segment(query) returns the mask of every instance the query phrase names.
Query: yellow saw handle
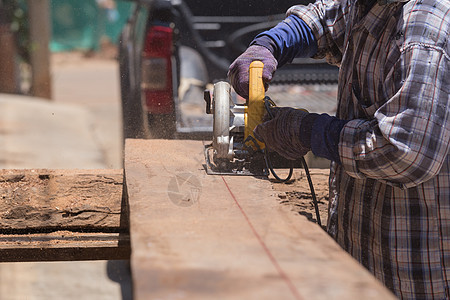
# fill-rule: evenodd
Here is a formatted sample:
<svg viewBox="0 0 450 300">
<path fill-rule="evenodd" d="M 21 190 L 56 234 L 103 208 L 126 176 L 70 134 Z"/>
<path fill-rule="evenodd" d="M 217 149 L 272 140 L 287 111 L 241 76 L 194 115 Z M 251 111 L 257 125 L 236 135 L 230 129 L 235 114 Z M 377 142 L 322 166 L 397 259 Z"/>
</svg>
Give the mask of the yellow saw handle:
<svg viewBox="0 0 450 300">
<path fill-rule="evenodd" d="M 265 91 L 262 77 L 264 64 L 260 61 L 254 61 L 250 64 L 249 73 L 249 95 L 248 104 L 245 113 L 244 118 L 245 124 L 244 139 L 247 140 L 248 136 L 252 136 L 254 139 L 253 131 L 255 127 L 263 122 L 263 118 L 265 113 L 265 107 L 264 103 Z M 264 149 L 265 147 L 264 143 L 258 141 L 260 149 Z M 251 143 L 252 147 L 255 148 L 257 147 Z"/>
</svg>

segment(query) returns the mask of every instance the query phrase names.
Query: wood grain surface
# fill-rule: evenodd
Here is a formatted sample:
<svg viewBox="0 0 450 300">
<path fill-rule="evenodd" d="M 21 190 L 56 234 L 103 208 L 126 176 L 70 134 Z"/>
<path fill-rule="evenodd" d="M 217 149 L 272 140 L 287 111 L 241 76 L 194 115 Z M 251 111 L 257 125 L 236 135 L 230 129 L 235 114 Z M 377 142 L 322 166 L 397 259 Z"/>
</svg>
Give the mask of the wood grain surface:
<svg viewBox="0 0 450 300">
<path fill-rule="evenodd" d="M 135 299 L 394 299 L 394 297 L 361 266 L 339 247 L 320 227 L 283 205 L 268 180 L 251 177 L 210 176 L 205 174 L 203 167 L 203 144 L 197 141 L 167 140 L 127 140 L 125 154 L 125 178 L 130 216 L 131 262 Z"/>
<path fill-rule="evenodd" d="M 0 170 L 0 262 L 95 260 L 112 259 L 128 259 L 130 254 L 127 215 L 126 208 L 122 206 L 123 170 Z"/>
</svg>

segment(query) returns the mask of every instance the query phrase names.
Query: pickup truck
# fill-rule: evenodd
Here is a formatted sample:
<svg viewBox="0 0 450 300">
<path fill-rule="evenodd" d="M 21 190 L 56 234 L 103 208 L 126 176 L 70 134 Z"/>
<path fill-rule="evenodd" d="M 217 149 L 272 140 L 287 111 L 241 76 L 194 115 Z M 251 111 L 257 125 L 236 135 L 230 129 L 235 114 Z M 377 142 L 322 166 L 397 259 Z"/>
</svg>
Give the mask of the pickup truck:
<svg viewBox="0 0 450 300">
<path fill-rule="evenodd" d="M 243 52 L 251 41 L 257 34 L 274 26 L 284 18 L 286 10 L 293 5 L 310 3 L 303 0 L 281 0 L 277 1 L 259 0 L 248 0 L 244 1 L 232 0 L 136 0 L 127 22 L 120 37 L 119 50 L 119 58 L 124 138 L 176 138 L 182 136 L 190 138 L 212 133 L 212 119 L 203 112 L 203 91 L 212 83 L 226 79 L 227 70 L 232 61 Z M 333 84 L 337 82 L 338 69 L 321 60 L 297 59 L 277 71 L 271 84 Z"/>
</svg>

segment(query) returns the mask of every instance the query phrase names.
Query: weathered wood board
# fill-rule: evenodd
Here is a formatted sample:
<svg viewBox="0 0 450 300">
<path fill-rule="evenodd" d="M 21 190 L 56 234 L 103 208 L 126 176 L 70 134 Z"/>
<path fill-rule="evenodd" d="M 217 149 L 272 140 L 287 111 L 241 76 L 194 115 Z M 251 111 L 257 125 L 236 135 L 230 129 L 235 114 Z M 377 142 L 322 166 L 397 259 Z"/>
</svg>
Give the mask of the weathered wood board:
<svg viewBox="0 0 450 300">
<path fill-rule="evenodd" d="M 123 170 L 0 170 L 0 233 L 23 230 L 28 233 L 34 230 L 41 231 L 45 228 L 57 228 L 61 230 L 72 228 L 101 228 L 111 230 L 119 228 L 121 213 L 121 208 L 123 181 Z"/>
<path fill-rule="evenodd" d="M 280 204 L 269 181 L 250 177 L 207 176 L 203 169 L 203 144 L 197 141 L 167 140 L 127 140 L 125 154 L 125 176 L 130 214 L 131 263 L 135 299 L 142 299 L 394 299 L 391 293 L 383 287 L 372 276 L 337 245 L 321 228 Z"/>
<path fill-rule="evenodd" d="M 23 261 L 91 260 L 102 259 L 128 259 L 130 252 L 126 207 L 122 206 L 123 170 L 0 170 L 0 262 Z"/>
</svg>

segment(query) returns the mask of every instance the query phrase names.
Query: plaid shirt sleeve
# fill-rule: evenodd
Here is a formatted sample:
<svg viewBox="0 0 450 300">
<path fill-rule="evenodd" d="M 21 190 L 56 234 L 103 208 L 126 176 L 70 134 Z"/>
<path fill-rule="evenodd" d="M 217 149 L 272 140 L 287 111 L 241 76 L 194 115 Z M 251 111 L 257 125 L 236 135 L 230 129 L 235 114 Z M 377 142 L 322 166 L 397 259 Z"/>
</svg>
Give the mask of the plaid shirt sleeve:
<svg viewBox="0 0 450 300">
<path fill-rule="evenodd" d="M 449 13 L 445 11 L 446 4 L 440 4 L 428 9 L 435 13 L 412 12 L 404 16 L 401 38 L 396 38 L 400 54 L 393 61 L 390 57 L 385 66 L 384 74 L 374 73 L 375 78 L 383 78 L 384 84 L 381 89 L 385 91 L 384 99 L 375 99 L 376 111 L 371 119 L 357 118 L 347 123 L 342 132 L 339 147 L 341 161 L 347 173 L 356 178 L 370 178 L 379 180 L 393 186 L 404 188 L 413 187 L 434 177 L 439 171 L 449 152 L 450 123 L 449 118 L 449 91 L 450 87 L 449 64 Z M 312 28 L 318 43 L 318 56 L 326 56 L 331 63 L 341 62 L 342 50 L 348 42 L 346 35 L 350 14 L 349 6 L 352 1 L 318 1 L 308 6 L 295 6 L 289 9 L 288 14 L 295 14 L 301 18 Z"/>
<path fill-rule="evenodd" d="M 328 63 L 335 65 L 339 65 L 342 59 L 346 23 L 345 19 L 348 14 L 350 4 L 345 1 L 317 1 L 316 3 L 307 5 L 309 6 L 297 5 L 292 7 L 287 11 L 287 15 L 295 15 L 301 18 L 313 31 L 318 46 L 318 50 L 314 58 L 326 58 Z"/>
<path fill-rule="evenodd" d="M 437 10 L 433 13 L 411 13 L 406 15 L 402 29 L 402 37 L 398 39 L 400 54 L 385 78 L 385 87 L 393 95 L 374 112 L 374 120 L 353 120 L 346 125 L 341 133 L 340 154 L 345 169 L 352 176 L 358 178 L 373 178 L 395 186 L 406 188 L 413 187 L 430 179 L 437 175 L 449 152 L 450 127 L 449 108 L 450 83 L 449 66 L 450 62 L 448 37 L 450 25 L 447 6 L 447 18 Z"/>
</svg>

